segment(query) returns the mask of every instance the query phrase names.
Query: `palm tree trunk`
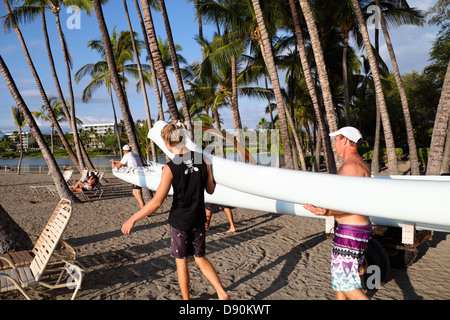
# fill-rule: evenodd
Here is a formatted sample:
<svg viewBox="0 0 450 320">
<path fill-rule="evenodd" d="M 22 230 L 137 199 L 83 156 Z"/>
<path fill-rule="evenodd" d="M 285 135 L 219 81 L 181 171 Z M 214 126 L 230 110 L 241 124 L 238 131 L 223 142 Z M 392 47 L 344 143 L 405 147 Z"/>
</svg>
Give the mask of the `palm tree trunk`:
<svg viewBox="0 0 450 320">
<path fill-rule="evenodd" d="M 141 153 L 132 117 L 130 113 L 125 95 L 115 63 L 108 31 L 104 18 L 100 0 L 93 0 L 94 10 L 95 10 L 104 46 L 105 56 L 110 73 L 111 81 L 114 88 L 121 111 L 124 123 L 132 150 L 138 155 L 140 159 L 144 159 Z"/>
<path fill-rule="evenodd" d="M 411 172 L 412 175 L 420 175 L 418 158 L 416 144 L 414 134 L 408 103 L 401 76 L 394 51 L 390 37 L 387 28 L 385 19 L 382 13 L 379 0 L 375 0 L 376 4 L 379 8 L 380 14 L 380 21 L 386 43 L 391 61 L 395 77 L 396 82 L 399 92 L 405 121 L 407 137 L 409 149 L 409 153 Z"/>
<path fill-rule="evenodd" d="M 295 30 L 301 63 L 304 75 L 307 86 L 313 105 L 319 130 L 318 139 L 322 139 L 322 143 L 325 150 L 325 156 L 327 167 L 329 173 L 336 173 L 336 165 L 330 139 L 322 119 L 314 81 L 312 77 L 310 67 L 309 65 L 301 29 L 297 9 L 295 5 L 295 0 L 289 0 L 291 11 L 293 18 Z"/>
<path fill-rule="evenodd" d="M 42 23 L 44 36 L 46 44 L 47 52 L 52 73 L 59 100 L 64 113 L 70 124 L 70 115 L 67 108 L 62 90 L 59 81 L 56 70 L 52 53 L 48 34 L 46 21 L 45 14 L 45 8 L 43 8 L 41 12 Z M 53 124 L 52 129 L 51 135 L 52 134 L 51 140 L 53 141 Z M 77 166 L 78 169 L 81 173 L 81 166 Z M 53 155 L 53 144 L 51 151 Z"/>
<path fill-rule="evenodd" d="M 164 121 L 164 115 L 162 103 L 162 100 L 160 96 L 160 92 L 158 83 L 158 79 L 154 65 L 153 59 L 147 36 L 146 35 L 146 29 L 138 1 L 139 0 L 134 0 L 140 23 L 145 46 L 147 51 L 150 66 L 151 70 L 153 84 L 155 92 L 155 96 L 157 100 L 158 110 L 158 115 L 160 120 Z"/>
<path fill-rule="evenodd" d="M 375 129 L 375 133 L 373 151 L 371 165 L 371 174 L 374 175 L 378 175 L 379 173 L 379 161 L 381 133 L 381 117 L 378 105 L 378 102 L 376 102 L 376 112 Z M 375 28 L 375 50 L 377 54 L 378 56 L 379 54 L 379 33 L 378 28 Z"/>
<path fill-rule="evenodd" d="M 266 28 L 259 0 L 252 0 L 256 18 L 258 24 L 260 35 L 258 39 L 260 43 L 265 63 L 267 67 L 274 91 L 275 98 L 278 106 L 278 113 L 280 125 L 280 132 L 281 140 L 284 152 L 285 166 L 289 169 L 293 169 L 292 155 L 289 137 L 289 134 L 286 122 L 285 105 L 280 86 L 277 71 L 274 60 L 271 44 L 269 40 L 269 34 Z"/>
<path fill-rule="evenodd" d="M 237 140 L 240 144 L 244 145 L 245 141 L 244 140 L 242 127 L 242 123 L 239 110 L 238 104 L 237 87 L 237 83 L 236 78 L 237 80 L 236 69 L 236 59 L 233 55 L 231 58 L 231 69 L 232 91 L 232 95 L 230 99 L 229 98 L 230 104 L 230 112 L 231 110 Z M 245 155 L 238 153 L 240 161 L 245 161 Z"/>
<path fill-rule="evenodd" d="M 302 147 L 296 131 L 296 127 L 292 118 L 286 105 L 285 106 L 285 111 L 286 117 L 291 128 L 291 130 L 293 138 L 300 160 L 302 170 L 307 170 L 306 168 L 306 164 L 304 156 L 303 148 Z M 296 163 L 297 156 L 293 153 L 293 158 Z M 294 166 L 295 168 L 295 164 L 294 162 Z"/>
<path fill-rule="evenodd" d="M 80 145 L 80 141 L 77 129 L 75 111 L 75 100 L 73 90 L 71 72 L 71 67 L 69 64 L 69 59 L 70 59 L 66 41 L 65 40 L 60 21 L 59 16 L 59 11 L 54 12 L 56 21 L 57 28 L 61 44 L 64 59 L 66 68 L 67 76 L 67 80 L 70 99 L 70 105 L 71 109 L 70 110 L 71 116 L 68 120 L 70 121 L 72 130 L 73 132 L 75 148 L 76 148 L 78 160 L 81 166 L 83 165 L 83 158 Z M 91 162 L 90 170 L 93 171 L 93 167 Z"/>
<path fill-rule="evenodd" d="M 374 176 L 379 174 L 379 156 L 380 152 L 381 120 L 381 115 L 379 110 L 378 103 L 376 103 L 376 121 L 375 132 L 374 145 L 371 164 L 371 172 Z"/>
<path fill-rule="evenodd" d="M 17 170 L 17 174 L 20 175 L 21 169 L 21 165 L 23 157 L 23 153 L 22 136 L 22 129 L 23 128 L 19 127 L 19 142 L 20 156 Z"/>
<path fill-rule="evenodd" d="M 25 41 L 18 25 L 14 21 L 13 26 L 15 31 L 17 35 L 26 59 L 30 69 L 36 82 L 37 86 L 43 100 L 44 104 L 48 111 L 48 114 L 57 131 L 59 136 L 71 159 L 78 169 L 79 163 L 77 158 L 69 144 L 56 118 L 50 105 L 49 101 L 42 84 L 36 69 L 35 68 L 27 47 Z M 3 0 L 8 14 L 11 15 L 11 9 L 8 0 Z"/>
<path fill-rule="evenodd" d="M 59 100 L 61 104 L 61 107 L 68 122 L 71 128 L 73 134 L 78 136 L 78 140 L 80 143 L 81 153 L 84 160 L 87 164 L 91 171 L 94 171 L 94 167 L 88 156 L 79 136 L 78 132 L 76 128 L 74 129 L 72 125 L 73 124 L 71 118 L 72 118 L 66 105 L 66 103 L 60 84 L 58 76 L 56 71 L 49 39 L 47 30 L 47 26 L 45 16 L 45 8 L 43 8 L 41 13 L 43 29 L 44 36 L 46 44 L 49 61 Z M 79 161 L 76 162 L 78 163 L 76 166 L 80 173 L 83 168 L 83 163 L 79 163 Z"/>
<path fill-rule="evenodd" d="M 159 0 L 160 8 L 162 14 L 166 32 L 167 36 L 167 40 L 170 52 L 177 84 L 179 92 L 180 100 L 182 107 L 185 123 L 188 127 L 188 131 L 193 139 L 193 129 L 191 119 L 189 112 L 189 107 L 186 100 L 185 92 L 180 70 L 179 64 L 175 48 L 172 34 L 169 20 L 166 9 L 164 0 Z"/>
<path fill-rule="evenodd" d="M 450 172 L 450 125 L 450 117 L 448 117 L 447 135 L 445 145 L 443 158 L 441 168 L 441 175 L 446 174 L 448 175 Z"/>
<path fill-rule="evenodd" d="M 338 124 L 335 111 L 327 73 L 322 49 L 321 47 L 318 33 L 314 18 L 313 13 L 307 0 L 299 0 L 300 5 L 303 13 L 310 37 L 311 45 L 313 50 L 322 93 L 327 119 L 328 127 L 331 132 L 338 131 Z M 342 164 L 341 160 L 335 152 L 334 156 L 336 165 Z M 331 137 L 332 144 L 334 144 L 335 137 Z"/>
<path fill-rule="evenodd" d="M 138 69 L 139 77 L 141 84 L 142 91 L 145 105 L 146 109 L 147 122 L 149 130 L 152 129 L 152 125 L 150 109 L 147 93 L 141 66 L 140 60 L 137 49 L 136 43 L 132 26 L 130 19 L 127 5 L 125 0 L 123 0 L 124 8 L 126 14 L 128 26 L 129 28 L 132 45 Z M 151 140 L 150 142 L 151 146 L 152 156 L 152 160 L 157 163 L 157 159 L 155 143 Z"/>
<path fill-rule="evenodd" d="M 349 100 L 348 81 L 347 57 L 348 47 L 349 33 L 347 29 L 344 32 L 344 41 L 342 59 L 343 82 L 344 98 L 344 99 L 345 121 L 347 126 L 351 126 L 350 115 L 350 104 Z"/>
<path fill-rule="evenodd" d="M 56 161 L 45 142 L 42 134 L 31 113 L 25 103 L 1 55 L 0 56 L 0 71 L 17 105 L 25 119 L 38 145 L 48 166 L 58 193 L 61 198 L 65 198 L 73 202 L 81 202 L 78 198 L 73 195 L 64 179 Z"/>
<path fill-rule="evenodd" d="M 431 142 L 426 175 L 439 175 L 441 171 L 445 142 L 446 138 L 450 140 L 450 136 L 448 133 L 449 118 L 450 110 L 450 64 L 449 62 L 447 69 L 445 78 L 436 114 Z"/>
<path fill-rule="evenodd" d="M 172 122 L 177 122 L 180 118 L 177 106 L 166 71 L 165 70 L 160 51 L 159 50 L 158 43 L 149 4 L 147 0 L 140 0 L 144 18 L 149 43 L 155 67 L 157 72 L 158 78 L 160 81 L 162 90 L 166 99 Z"/>
<path fill-rule="evenodd" d="M 213 114 L 215 125 L 217 130 L 221 131 L 220 116 L 217 108 L 213 108 L 212 112 Z M 225 159 L 225 155 L 223 139 L 219 139 L 218 142 L 220 153 L 223 159 L 224 157 Z"/>
<path fill-rule="evenodd" d="M 373 52 L 365 22 L 358 0 L 351 0 L 359 24 L 370 66 L 372 72 L 375 89 L 377 103 L 380 111 L 387 151 L 388 163 L 390 174 L 394 175 L 398 174 L 398 165 L 395 150 L 395 145 L 386 104 L 384 97 L 382 85 L 380 80 L 380 76 L 377 63 Z"/>
<path fill-rule="evenodd" d="M 118 141 L 118 144 L 120 157 L 122 157 L 122 148 L 121 143 L 119 130 L 118 128 L 117 117 L 116 113 L 113 98 L 111 85 L 108 88 L 108 93 L 109 93 L 113 111 L 114 121 L 114 125 L 116 137 Z"/>
</svg>

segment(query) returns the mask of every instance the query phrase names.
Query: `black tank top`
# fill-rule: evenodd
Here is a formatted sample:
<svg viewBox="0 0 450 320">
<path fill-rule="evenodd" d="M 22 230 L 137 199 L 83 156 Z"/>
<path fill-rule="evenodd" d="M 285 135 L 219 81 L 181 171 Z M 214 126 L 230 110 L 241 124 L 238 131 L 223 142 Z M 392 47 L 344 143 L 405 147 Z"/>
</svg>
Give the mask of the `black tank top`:
<svg viewBox="0 0 450 320">
<path fill-rule="evenodd" d="M 193 228 L 199 227 L 206 222 L 204 199 L 204 193 L 208 176 L 207 167 L 202 154 L 194 152 L 189 152 L 182 155 L 175 155 L 174 159 L 167 164 L 171 171 L 173 176 L 172 184 L 173 192 L 173 201 L 168 220 L 169 224 L 176 229 L 183 231 L 187 231 Z"/>
</svg>

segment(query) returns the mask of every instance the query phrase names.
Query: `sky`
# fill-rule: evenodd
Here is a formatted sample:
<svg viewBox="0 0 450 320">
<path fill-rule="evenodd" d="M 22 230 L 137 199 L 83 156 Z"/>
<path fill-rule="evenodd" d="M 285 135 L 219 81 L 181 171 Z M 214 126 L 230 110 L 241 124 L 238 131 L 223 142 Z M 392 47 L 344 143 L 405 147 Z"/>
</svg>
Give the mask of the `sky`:
<svg viewBox="0 0 450 320">
<path fill-rule="evenodd" d="M 401 74 L 419 71 L 429 64 L 429 50 L 439 30 L 439 27 L 425 25 L 424 27 L 404 26 L 389 30 Z M 63 29 L 73 60 L 72 76 L 87 63 L 94 63 L 100 60 L 98 54 L 87 48 L 87 41 L 95 39 L 102 40 L 94 11 L 89 17 L 86 13 L 80 13 L 79 28 L 68 27 L 75 22 L 74 13 L 63 10 L 59 13 Z M 0 30 L 0 53 L 8 67 L 29 109 L 38 110 L 43 104 L 42 100 L 25 58 L 16 34 L 13 30 L 7 34 Z M 193 4 L 184 0 L 167 0 L 166 5 L 174 40 L 182 49 L 181 53 L 189 64 L 201 58 L 201 49 L 195 38 L 198 34 L 198 26 L 195 17 Z M 50 69 L 40 18 L 33 22 L 20 27 L 36 68 L 48 97 L 57 95 Z M 86 124 L 113 122 L 113 112 L 109 96 L 105 88 L 98 88 L 89 103 L 81 102 L 82 92 L 89 82 L 87 77 L 78 84 L 73 82 L 76 116 Z M 51 45 L 58 75 L 66 100 L 69 100 L 67 85 L 67 75 L 53 13 L 47 13 L 46 18 Z M 239 105 L 243 127 L 254 129 L 262 117 L 269 120 L 269 116 L 265 114 L 266 102 L 239 98 Z M 11 108 L 15 103 L 2 76 L 0 78 L 0 131 L 6 133 L 18 130 L 13 121 Z M 110 0 L 103 8 L 105 18 L 110 35 L 115 25 L 119 32 L 128 30 L 122 0 Z M 130 81 L 127 91 L 133 120 L 146 119 L 146 114 L 142 93 L 136 92 L 135 81 Z M 127 1 L 133 29 L 142 37 L 134 1 Z M 157 34 L 164 40 L 166 35 L 160 12 L 152 12 Z M 437 0 L 409 0 L 409 5 L 425 11 L 434 4 Z M 157 107 L 154 88 L 147 88 L 152 119 L 157 116 Z M 221 111 L 224 129 L 234 129 L 230 108 Z M 384 40 L 380 35 L 380 54 L 391 69 L 390 60 Z M 47 134 L 50 130 L 50 123 L 37 120 L 41 130 Z M 173 92 L 178 91 L 173 73 L 168 70 Z M 203 25 L 206 39 L 213 31 L 213 26 Z M 5 4 L 0 4 L 0 18 L 6 14 Z M 120 121 L 121 115 L 119 106 L 114 96 L 116 111 Z M 68 124 L 60 124 L 65 132 L 69 130 Z M 145 56 L 141 55 L 141 62 L 145 61 Z M 374 30 L 368 30 L 372 36 Z M 29 131 L 27 125 L 24 130 Z"/>
</svg>

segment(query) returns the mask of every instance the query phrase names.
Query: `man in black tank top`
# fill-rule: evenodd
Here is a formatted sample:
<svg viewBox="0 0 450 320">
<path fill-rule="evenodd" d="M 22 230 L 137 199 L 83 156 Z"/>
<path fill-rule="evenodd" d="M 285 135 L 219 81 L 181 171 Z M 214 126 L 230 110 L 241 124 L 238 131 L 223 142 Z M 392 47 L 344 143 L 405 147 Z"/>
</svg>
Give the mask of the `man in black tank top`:
<svg viewBox="0 0 450 320">
<path fill-rule="evenodd" d="M 205 256 L 205 223 L 206 219 L 204 201 L 204 192 L 213 193 L 215 189 L 215 183 L 208 159 L 199 153 L 192 152 L 184 146 L 184 130 L 173 123 L 163 128 L 161 135 L 168 150 L 175 154 L 175 158 L 163 167 L 160 184 L 153 198 L 141 209 L 123 224 L 122 231 L 125 235 L 129 235 L 136 222 L 151 214 L 161 206 L 172 185 L 173 191 L 173 201 L 169 216 L 169 220 L 171 239 L 171 255 L 175 258 L 179 284 L 183 299 L 189 299 L 189 281 L 188 256 L 193 255 L 195 261 L 204 275 L 216 289 L 219 299 L 229 299 L 213 266 Z"/>
</svg>

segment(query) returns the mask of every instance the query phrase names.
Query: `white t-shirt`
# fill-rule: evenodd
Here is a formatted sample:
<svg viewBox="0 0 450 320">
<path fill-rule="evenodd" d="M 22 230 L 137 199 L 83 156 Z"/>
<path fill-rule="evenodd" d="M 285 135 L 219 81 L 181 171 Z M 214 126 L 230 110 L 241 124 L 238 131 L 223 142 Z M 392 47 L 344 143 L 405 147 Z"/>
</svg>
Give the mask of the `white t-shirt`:
<svg viewBox="0 0 450 320">
<path fill-rule="evenodd" d="M 127 152 L 123 157 L 120 162 L 124 165 L 128 166 L 129 167 L 136 167 L 141 166 L 141 162 L 137 154 L 131 153 L 133 152 Z"/>
</svg>

